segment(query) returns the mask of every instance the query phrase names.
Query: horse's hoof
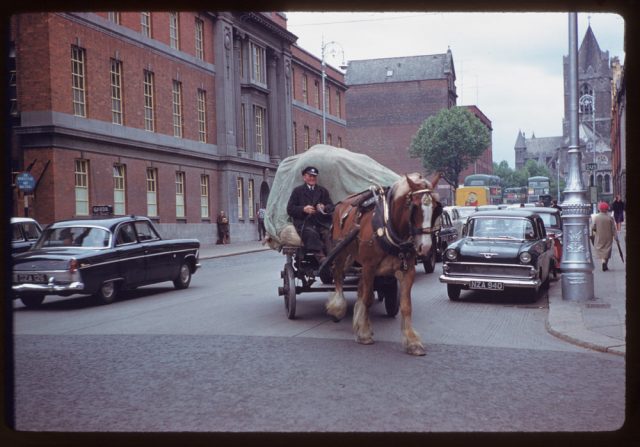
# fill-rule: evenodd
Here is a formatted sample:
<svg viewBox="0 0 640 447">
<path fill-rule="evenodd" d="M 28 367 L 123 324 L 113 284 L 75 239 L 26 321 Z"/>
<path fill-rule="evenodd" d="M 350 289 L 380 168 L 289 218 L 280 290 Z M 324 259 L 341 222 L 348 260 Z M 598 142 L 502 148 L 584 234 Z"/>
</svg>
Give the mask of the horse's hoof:
<svg viewBox="0 0 640 447">
<path fill-rule="evenodd" d="M 417 344 L 419 345 L 414 345 L 408 346 L 406 350 L 408 354 L 416 356 L 422 356 L 426 355 L 426 353 L 425 348 L 421 345 Z"/>
<path fill-rule="evenodd" d="M 358 336 L 357 338 L 356 336 L 356 341 L 360 344 L 368 345 L 373 344 L 374 344 L 374 341 L 372 337 L 362 337 Z"/>
<path fill-rule="evenodd" d="M 338 316 L 332 315 L 330 313 L 330 317 L 333 322 L 336 323 L 340 322 L 342 318 L 336 317 Z"/>
</svg>

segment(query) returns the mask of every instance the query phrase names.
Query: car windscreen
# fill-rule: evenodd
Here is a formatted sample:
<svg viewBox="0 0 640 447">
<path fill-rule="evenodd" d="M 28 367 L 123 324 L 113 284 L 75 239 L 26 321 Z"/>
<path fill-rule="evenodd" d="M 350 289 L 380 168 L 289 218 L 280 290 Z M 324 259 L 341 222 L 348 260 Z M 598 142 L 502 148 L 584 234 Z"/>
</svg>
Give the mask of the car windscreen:
<svg viewBox="0 0 640 447">
<path fill-rule="evenodd" d="M 528 219 L 513 218 L 483 217 L 473 219 L 470 227 L 469 236 L 475 237 L 496 238 L 531 239 L 533 239 L 535 235 L 533 226 Z"/>
<path fill-rule="evenodd" d="M 35 248 L 70 247 L 99 248 L 108 247 L 110 239 L 110 232 L 102 228 L 87 226 L 79 226 L 75 227 L 67 227 L 46 229 L 42 237 L 36 244 Z"/>
</svg>

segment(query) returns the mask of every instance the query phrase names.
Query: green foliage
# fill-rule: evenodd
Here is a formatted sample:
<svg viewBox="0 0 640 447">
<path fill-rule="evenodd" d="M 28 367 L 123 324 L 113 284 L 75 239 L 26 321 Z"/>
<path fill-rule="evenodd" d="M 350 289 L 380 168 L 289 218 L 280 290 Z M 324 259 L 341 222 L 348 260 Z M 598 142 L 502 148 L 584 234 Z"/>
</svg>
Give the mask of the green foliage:
<svg viewBox="0 0 640 447">
<path fill-rule="evenodd" d="M 414 137 L 409 150 L 411 155 L 422 158 L 423 165 L 428 172 L 440 172 L 448 183 L 457 188 L 459 175 L 467 167 L 478 159 L 490 144 L 490 133 L 486 126 L 472 113 L 463 107 L 454 107 L 449 109 L 443 109 L 437 114 L 424 121 Z"/>
</svg>

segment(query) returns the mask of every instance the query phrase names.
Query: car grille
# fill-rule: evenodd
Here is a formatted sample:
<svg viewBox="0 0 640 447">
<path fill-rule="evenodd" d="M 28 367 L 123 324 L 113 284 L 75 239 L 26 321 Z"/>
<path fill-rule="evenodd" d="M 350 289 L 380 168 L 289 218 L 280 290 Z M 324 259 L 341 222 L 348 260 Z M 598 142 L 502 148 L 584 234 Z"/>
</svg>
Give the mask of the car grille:
<svg viewBox="0 0 640 447">
<path fill-rule="evenodd" d="M 464 263 L 448 262 L 445 266 L 445 273 L 452 276 L 484 276 L 494 278 L 529 278 L 535 276 L 535 271 L 533 267 L 529 265 L 503 264 L 481 263 Z"/>
</svg>

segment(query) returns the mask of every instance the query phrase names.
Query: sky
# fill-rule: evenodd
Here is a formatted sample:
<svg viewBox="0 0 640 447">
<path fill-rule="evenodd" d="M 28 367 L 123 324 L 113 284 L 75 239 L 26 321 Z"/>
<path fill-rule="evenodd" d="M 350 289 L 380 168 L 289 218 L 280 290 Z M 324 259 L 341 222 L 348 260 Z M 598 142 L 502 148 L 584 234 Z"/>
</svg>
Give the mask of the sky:
<svg viewBox="0 0 640 447">
<path fill-rule="evenodd" d="M 549 137 L 562 135 L 562 120 L 564 115 L 563 56 L 568 55 L 568 13 L 480 13 L 404 12 L 287 12 L 287 29 L 298 37 L 298 45 L 320 58 L 324 41 L 326 62 L 337 68 L 343 61 L 446 53 L 450 47 L 453 56 L 459 105 L 476 105 L 492 122 L 492 130 L 493 162 L 507 161 L 511 167 L 515 167 L 514 145 L 519 131 L 523 131 L 526 137 Z M 617 56 L 624 64 L 624 19 L 618 14 L 579 12 L 578 17 L 578 47 L 581 43 L 589 23 L 602 51 L 609 51 L 609 57 Z"/>
</svg>

